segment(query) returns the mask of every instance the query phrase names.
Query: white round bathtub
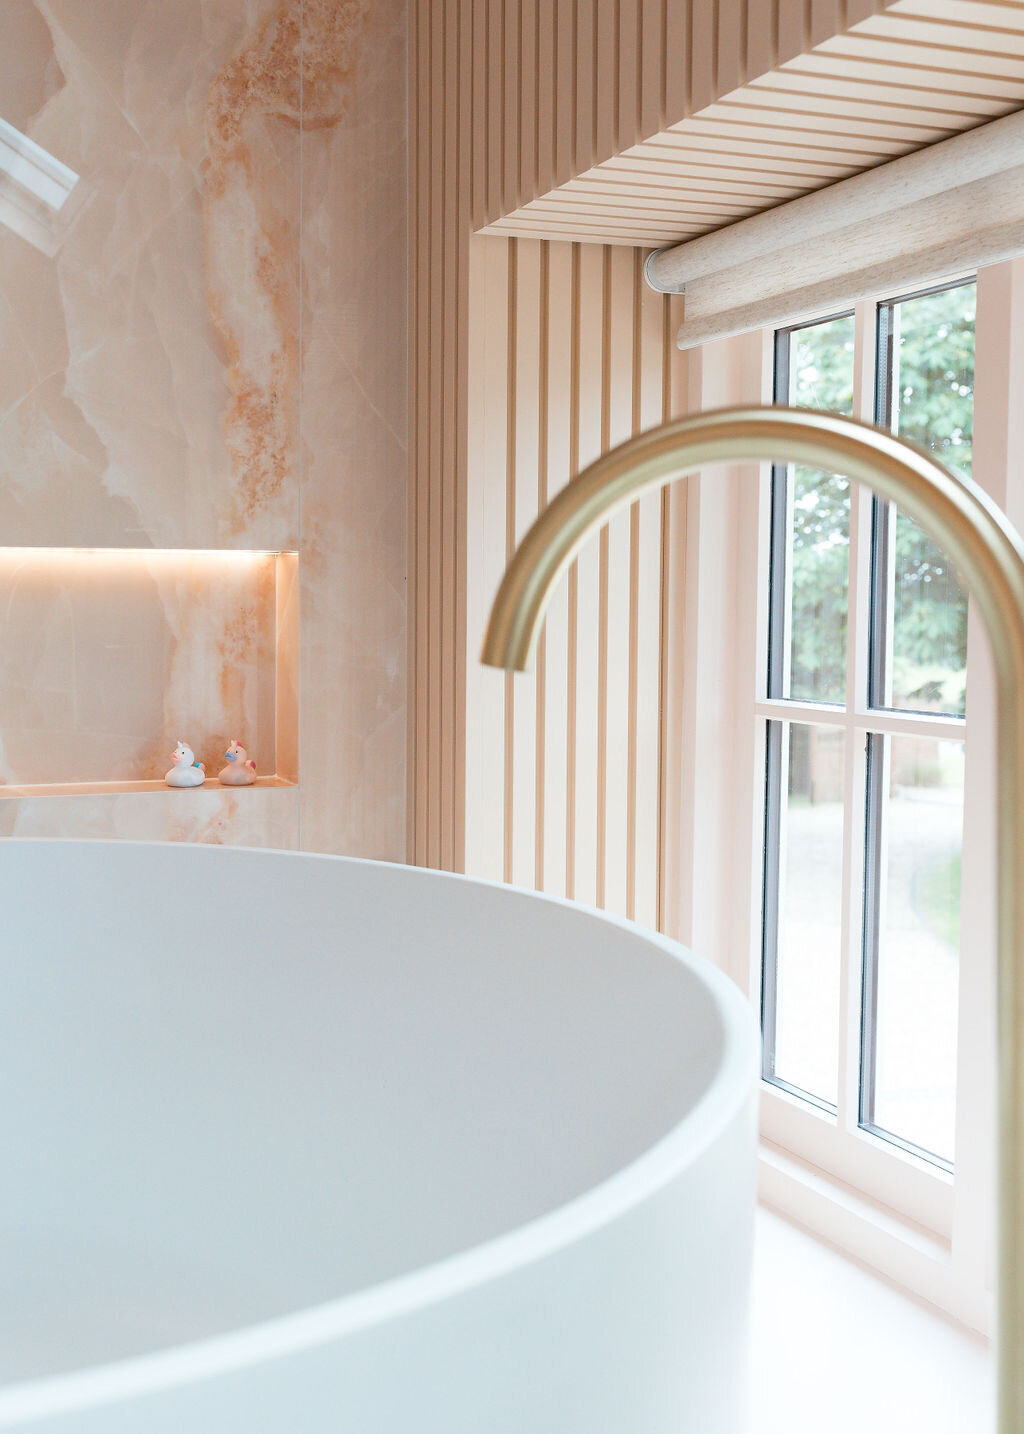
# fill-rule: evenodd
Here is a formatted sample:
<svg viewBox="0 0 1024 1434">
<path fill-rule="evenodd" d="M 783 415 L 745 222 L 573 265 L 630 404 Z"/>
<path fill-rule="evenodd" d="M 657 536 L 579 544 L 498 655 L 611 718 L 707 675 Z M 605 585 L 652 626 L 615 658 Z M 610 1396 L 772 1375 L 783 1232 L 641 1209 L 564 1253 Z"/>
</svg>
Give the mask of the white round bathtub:
<svg viewBox="0 0 1024 1434">
<path fill-rule="evenodd" d="M 327 857 L 180 845 L 7 841 L 0 844 L 2 1246 L 0 1352 L 0 1428 L 58 1434 L 737 1434 L 743 1423 L 746 1309 L 754 1196 L 755 1030 L 744 1000 L 716 970 L 659 937 L 561 901 L 421 870 Z"/>
</svg>

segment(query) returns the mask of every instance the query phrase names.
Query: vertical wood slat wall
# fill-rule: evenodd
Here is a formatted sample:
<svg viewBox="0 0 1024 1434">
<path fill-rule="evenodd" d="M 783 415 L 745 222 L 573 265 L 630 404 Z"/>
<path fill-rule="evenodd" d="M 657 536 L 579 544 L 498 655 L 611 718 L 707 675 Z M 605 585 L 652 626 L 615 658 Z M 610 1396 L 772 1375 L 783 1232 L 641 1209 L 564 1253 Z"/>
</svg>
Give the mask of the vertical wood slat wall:
<svg viewBox="0 0 1024 1434">
<path fill-rule="evenodd" d="M 410 0 L 410 243 L 409 860 L 455 870 L 479 856 L 473 823 L 478 797 L 466 790 L 467 670 L 475 670 L 477 633 L 468 630 L 467 505 L 481 477 L 468 466 L 468 439 L 484 418 L 505 433 L 507 471 L 514 472 L 514 528 L 565 476 L 657 409 L 655 372 L 644 359 L 639 371 L 640 417 L 633 380 L 620 390 L 616 368 L 631 318 L 623 264 L 633 272 L 635 250 L 613 259 L 597 244 L 507 250 L 505 280 L 470 273 L 470 247 L 493 241 L 470 237 L 490 221 L 713 99 L 780 55 L 780 48 L 808 42 L 824 11 L 818 0 L 523 0 Z M 649 597 L 643 585 L 631 607 L 611 587 L 597 608 L 594 627 L 583 621 L 603 575 L 624 572 L 624 554 L 642 554 L 636 573 L 648 573 L 649 528 L 639 516 L 630 528 L 615 528 L 582 559 L 548 633 L 549 661 L 534 698 L 539 719 L 531 732 L 517 691 L 502 697 L 501 731 L 508 729 L 513 774 L 501 790 L 504 831 L 499 871 L 524 879 L 542 869 L 545 886 L 562 889 L 553 873 L 565 866 L 565 886 L 583 898 L 603 892 L 612 905 L 649 909 L 640 862 L 619 864 L 621 841 L 643 845 L 648 791 L 630 808 L 630 771 L 643 788 L 652 722 L 645 679 L 651 626 L 637 618 Z M 484 390 L 471 355 L 474 325 L 486 310 L 486 323 L 524 352 L 547 353 L 548 372 L 572 372 L 579 422 L 563 432 L 563 394 L 520 395 L 511 413 L 507 394 Z M 827 0 L 837 24 L 886 0 Z M 577 735 L 571 760 L 548 735 L 564 721 Z M 539 477 L 532 425 L 547 424 L 546 469 Z M 522 771 L 534 772 L 534 806 L 527 820 Z M 493 557 L 496 570 L 513 534 L 503 529 Z M 549 794 L 565 777 L 565 810 L 553 806 Z M 508 337 L 510 283 L 516 290 L 513 333 Z M 615 764 L 625 736 L 627 781 Z M 603 810 L 606 820 L 593 841 L 589 830 Z M 610 324 L 610 349 L 603 350 L 605 314 Z M 577 309 L 567 317 L 565 306 L 574 291 Z M 570 345 L 578 344 L 579 363 L 570 364 Z M 532 308 L 545 291 L 547 309 Z"/>
<path fill-rule="evenodd" d="M 506 676 L 473 663 L 500 571 L 532 521 L 559 488 L 602 452 L 668 416 L 675 316 L 666 297 L 654 294 L 643 281 L 641 252 L 617 247 L 475 237 L 470 242 L 469 366 L 475 396 L 468 433 L 467 617 L 465 869 L 472 874 L 566 895 L 656 925 L 658 921 L 661 636 L 662 592 L 662 497 L 648 497 L 617 517 L 585 548 L 554 596 L 533 675 Z"/>
</svg>

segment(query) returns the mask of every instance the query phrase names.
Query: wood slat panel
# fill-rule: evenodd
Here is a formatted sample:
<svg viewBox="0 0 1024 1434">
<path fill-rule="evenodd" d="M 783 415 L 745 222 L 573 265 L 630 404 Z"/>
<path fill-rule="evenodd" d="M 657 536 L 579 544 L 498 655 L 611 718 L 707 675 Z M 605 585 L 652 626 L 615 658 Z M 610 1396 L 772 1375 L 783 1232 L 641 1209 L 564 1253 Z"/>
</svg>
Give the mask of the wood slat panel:
<svg viewBox="0 0 1024 1434">
<path fill-rule="evenodd" d="M 569 584 L 559 583 L 549 606 L 544 635 L 544 789 L 542 813 L 544 859 L 541 874 L 543 889 L 556 895 L 566 895 L 567 844 L 568 673 Z M 547 304 L 548 351 L 546 415 L 546 490 L 549 500 L 569 481 L 572 450 L 570 431 L 573 421 L 570 399 L 571 382 L 566 382 L 572 368 L 572 312 L 573 248 L 568 244 L 550 244 Z"/>
<path fill-rule="evenodd" d="M 497 296 L 507 310 L 506 333 L 507 369 L 504 387 L 499 392 L 499 402 L 503 399 L 505 411 L 505 449 L 501 489 L 495 483 L 493 500 L 497 510 L 504 509 L 504 565 L 510 561 L 515 545 L 515 498 L 517 426 L 516 421 L 516 381 L 518 374 L 518 239 L 511 239 L 506 250 L 507 281 L 504 294 Z M 503 719 L 502 723 L 504 775 L 502 805 L 502 857 L 501 878 L 507 882 L 512 881 L 515 825 L 514 701 L 515 683 L 512 674 L 506 673 L 504 679 Z"/>
<path fill-rule="evenodd" d="M 835 36 L 822 44 L 812 56 L 805 57 L 807 62 L 817 64 L 819 57 L 834 55 L 858 61 L 867 60 L 905 68 L 914 66 L 960 78 L 984 75 L 1018 79 L 1024 60 L 1024 36 L 1000 36 L 998 40 L 990 33 L 984 36 L 985 46 L 966 45 L 961 36 L 955 36 L 956 44 L 938 42 L 926 42 L 919 37 L 897 38 L 890 31 L 882 35 L 858 31 Z"/>
<path fill-rule="evenodd" d="M 874 15 L 860 24 L 845 37 L 850 40 L 880 36 L 892 41 L 916 45 L 932 45 L 965 53 L 968 64 L 973 62 L 971 58 L 977 52 L 1005 55 L 1018 55 L 1024 53 L 1024 33 L 1002 27 L 983 27 L 951 23 L 942 19 L 905 16 L 891 9 L 882 16 Z"/>
<path fill-rule="evenodd" d="M 556 182 L 555 176 L 556 74 L 557 52 L 558 4 L 537 3 L 537 97 L 535 189 L 542 194 L 553 187 Z M 526 193 L 529 180 L 524 170 L 523 186 Z"/>
<path fill-rule="evenodd" d="M 617 129 L 614 153 L 633 144 L 640 137 L 639 119 L 640 72 L 642 59 L 641 0 L 619 0 L 617 55 L 618 72 Z"/>
<path fill-rule="evenodd" d="M 912 119 L 919 113 L 979 119 L 1004 112 L 1021 99 L 1021 78 L 961 75 L 954 79 L 947 70 L 930 70 L 908 64 L 892 65 L 854 58 L 828 54 L 805 56 L 787 68 L 759 78 L 753 89 L 777 89 L 789 95 L 812 95 L 828 108 L 838 99 L 862 100 L 867 104 L 906 114 Z M 956 121 L 955 128 L 965 127 Z"/>
<path fill-rule="evenodd" d="M 429 159 L 426 119 L 427 100 L 425 80 L 427 49 L 421 38 L 421 11 L 410 15 L 409 114 L 415 118 L 409 134 L 409 257 L 410 356 L 409 375 L 410 404 L 408 435 L 410 453 L 419 461 L 427 448 L 426 434 L 429 409 L 425 391 L 430 385 L 425 317 L 429 252 L 422 215 L 425 202 L 424 181 Z M 407 735 L 407 859 L 416 861 L 426 845 L 425 820 L 426 794 L 418 776 L 427 768 L 427 731 L 421 702 L 428 683 L 428 652 L 425 637 L 428 567 L 421 559 L 422 536 L 426 521 L 427 483 L 412 480 L 407 497 L 408 537 L 408 591 L 412 596 L 413 609 L 407 625 L 411 638 L 407 662 L 408 686 Z"/>
<path fill-rule="evenodd" d="M 663 42 L 666 0 L 641 0 L 640 68 L 637 100 L 638 112 L 637 136 L 655 134 L 664 124 L 665 102 L 665 72 Z"/>
<path fill-rule="evenodd" d="M 837 33 L 843 27 L 840 0 L 810 0 L 810 17 L 809 40 L 811 46 L 817 46 Z"/>
<path fill-rule="evenodd" d="M 466 744 L 467 608 L 466 533 L 468 485 L 468 449 L 465 426 L 459 422 L 459 395 L 467 392 L 470 372 L 468 338 L 460 329 L 459 316 L 469 311 L 470 232 L 460 217 L 471 208 L 474 141 L 474 131 L 458 126 L 457 189 L 454 213 L 450 219 L 456 246 L 456 287 L 452 302 L 455 322 L 456 352 L 453 366 L 456 376 L 453 416 L 456 439 L 454 512 L 452 516 L 454 609 L 451 640 L 454 672 L 453 771 L 453 828 L 448 837 L 452 866 L 458 869 L 465 861 L 463 813 L 466 809 L 465 763 L 462 759 Z M 473 115 L 474 0 L 458 0 L 460 25 L 458 94 L 460 111 Z"/>
<path fill-rule="evenodd" d="M 575 5 L 559 0 L 550 7 L 554 10 L 557 33 L 557 59 L 555 161 L 556 181 L 563 184 L 577 171 L 575 118 L 577 59 L 577 25 Z"/>
<path fill-rule="evenodd" d="M 707 216 L 721 215 L 725 217 L 752 212 L 763 207 L 757 200 L 766 197 L 779 201 L 784 195 L 764 195 L 763 191 L 721 197 L 713 190 L 706 191 L 707 199 L 695 200 L 693 191 L 669 185 L 658 188 L 611 182 L 590 186 L 574 186 L 572 191 L 573 203 L 584 213 L 589 212 L 586 206 L 595 213 L 610 213 L 620 207 L 630 213 L 655 218 L 660 214 L 675 218 L 685 212 Z M 552 197 L 535 201 L 520 212 L 524 214 L 541 214 L 560 211 L 565 207 L 557 197 Z"/>
<path fill-rule="evenodd" d="M 859 165 L 819 159 L 794 159 L 771 153 L 769 145 L 763 147 L 769 152 L 762 156 L 746 155 L 738 149 L 709 151 L 706 147 L 672 143 L 673 136 L 666 135 L 647 143 L 622 158 L 642 160 L 646 157 L 672 162 L 677 172 L 680 164 L 685 165 L 684 177 L 692 177 L 695 183 L 718 181 L 723 185 L 755 186 L 766 184 L 795 188 L 802 193 L 817 180 L 831 180 L 840 175 L 858 173 Z M 604 167 L 565 185 L 567 193 L 585 183 L 599 183 L 608 170 Z"/>
<path fill-rule="evenodd" d="M 718 178 L 704 174 L 694 175 L 679 172 L 679 167 L 670 160 L 646 158 L 640 162 L 624 156 L 590 173 L 603 179 L 613 179 L 620 175 L 629 178 L 642 175 L 682 194 L 690 194 L 694 200 L 702 199 L 710 204 L 713 200 L 726 201 L 734 195 L 739 202 L 747 195 L 774 203 L 794 192 L 802 192 L 801 186 L 785 182 L 781 175 L 765 175 L 760 181 L 750 177 L 739 179 L 733 176 Z M 550 195 L 531 203 L 558 202 L 560 196 Z M 575 183 L 565 191 L 571 193 L 578 188 Z"/>
<path fill-rule="evenodd" d="M 444 89 L 444 15 L 431 12 L 429 58 L 429 132 L 440 137 L 441 143 L 430 145 L 427 186 L 430 220 L 434 240 L 430 249 L 429 293 L 427 314 L 428 350 L 433 353 L 443 342 L 443 273 L 447 217 L 444 211 L 445 94 Z M 427 612 L 428 682 L 426 697 L 426 717 L 431 748 L 436 751 L 441 735 L 441 693 L 446 684 L 441 675 L 446 670 L 443 643 L 443 602 L 444 570 L 433 563 L 428 568 Z M 445 382 L 450 374 L 449 366 L 430 366 L 428 473 L 439 476 L 443 469 L 443 409 Z M 426 859 L 430 865 L 442 864 L 441 810 L 447 796 L 442 775 L 427 804 Z M 428 488 L 427 546 L 442 543 L 442 483 L 433 480 Z"/>
<path fill-rule="evenodd" d="M 540 241 L 520 240 L 516 246 L 515 319 L 515 373 L 510 390 L 512 401 L 510 418 L 515 430 L 513 471 L 509 475 L 512 493 L 512 518 L 509 536 L 509 553 L 517 546 L 538 514 L 537 464 L 539 441 L 540 364 L 542 296 Z M 513 775 L 511 850 L 506 860 L 510 881 L 531 888 L 537 881 L 536 862 L 537 797 L 536 787 L 537 727 L 535 674 L 522 674 L 509 681 L 513 715 L 510 758 Z"/>
<path fill-rule="evenodd" d="M 442 388 L 440 471 L 451 475 L 454 481 L 441 484 L 440 532 L 446 535 L 458 530 L 458 478 L 459 446 L 456 407 L 459 349 L 457 338 L 458 295 L 460 284 L 460 229 L 452 222 L 459 209 L 458 151 L 461 143 L 458 110 L 461 93 L 460 13 L 457 3 L 443 28 L 444 44 L 442 106 L 444 142 L 441 170 L 444 231 L 449 241 L 442 246 L 443 260 L 440 320 L 438 327 L 443 350 L 454 357 L 445 367 Z M 453 547 L 450 562 L 442 569 L 440 587 L 440 646 L 450 679 L 439 684 L 439 733 L 456 733 L 459 701 L 459 666 L 456 621 L 459 554 Z M 441 741 L 441 788 L 437 863 L 448 869 L 456 862 L 455 850 L 457 786 L 454 741 Z M 443 100 L 454 95 L 455 109 Z"/>
<path fill-rule="evenodd" d="M 761 145 L 766 152 L 786 156 L 822 157 L 836 151 L 843 159 L 847 156 L 855 163 L 865 163 L 873 157 L 902 154 L 911 143 L 905 136 L 893 137 L 884 133 L 873 135 L 867 142 L 858 136 L 815 129 L 806 116 L 795 120 L 736 107 L 721 106 L 715 114 L 707 112 L 697 117 L 686 127 L 677 126 L 667 133 L 683 133 L 709 143 L 709 149 L 727 152 L 730 146 L 738 146 L 743 152 L 756 153 Z"/>
<path fill-rule="evenodd" d="M 573 165 L 573 171 L 577 173 L 592 166 L 595 161 L 595 112 L 594 73 L 596 49 L 596 12 L 598 0 L 576 0 L 575 13 L 575 65 L 574 76 L 575 132 L 576 136 Z"/>
<path fill-rule="evenodd" d="M 715 89 L 718 94 L 727 93 L 744 83 L 746 76 L 746 5 L 743 0 L 718 0 L 716 46 Z"/>
<path fill-rule="evenodd" d="M 472 156 L 471 199 L 472 225 L 474 230 L 480 229 L 486 222 L 488 194 L 487 183 L 488 176 L 489 140 L 488 45 L 487 0 L 470 0 L 472 15 L 472 70 L 470 78 L 471 108 L 471 149 Z"/>
<path fill-rule="evenodd" d="M 654 927 L 658 924 L 660 787 L 660 695 L 662 495 L 653 493 L 640 501 L 631 511 L 630 680 L 632 711 L 628 757 L 631 804 L 628 840 L 627 915 Z M 632 427 L 637 433 L 661 423 L 664 381 L 676 356 L 667 319 L 667 299 L 650 290 L 643 280 L 640 256 L 635 256 L 634 283 L 635 324 Z"/>
<path fill-rule="evenodd" d="M 538 108 L 538 16 L 535 0 L 524 0 L 519 6 L 519 50 L 518 61 L 519 83 L 519 146 L 517 188 L 519 196 L 528 197 L 539 185 L 538 166 L 537 135 L 539 121 Z"/>
<path fill-rule="evenodd" d="M 470 247 L 470 313 L 487 313 L 489 322 L 471 325 L 467 336 L 471 370 L 476 378 L 478 401 L 467 408 L 470 480 L 467 493 L 467 645 L 475 650 L 482 639 L 483 618 L 494 593 L 494 573 L 504 566 L 507 551 L 505 509 L 508 405 L 508 254 L 505 242 L 474 238 Z M 466 748 L 465 869 L 470 875 L 500 879 L 504 866 L 505 745 L 504 718 L 506 680 L 503 674 L 472 661 L 466 668 Z"/>
<path fill-rule="evenodd" d="M 714 99 L 717 93 L 714 74 L 716 14 L 718 0 L 711 3 L 692 3 L 690 15 L 690 38 L 689 53 L 690 63 L 689 90 L 686 107 L 687 113 L 702 109 Z"/>
<path fill-rule="evenodd" d="M 694 189 L 670 176 L 648 179 L 631 171 L 602 171 L 577 181 L 567 191 L 574 203 L 605 202 L 612 204 L 627 204 L 632 208 L 658 213 L 665 206 L 674 213 L 682 213 L 689 199 L 694 197 Z M 707 183 L 716 187 L 705 190 L 700 186 L 696 192 L 706 196 L 709 203 L 715 200 L 728 204 L 730 200 L 745 201 L 737 206 L 745 210 L 772 207 L 787 196 L 752 182 L 748 187 L 733 190 L 729 181 L 717 172 Z M 556 195 L 535 201 L 520 213 L 540 212 L 546 207 L 564 207 Z"/>
<path fill-rule="evenodd" d="M 505 110 L 504 105 L 504 92 L 506 81 L 504 58 L 504 5 L 501 0 L 477 0 L 484 11 L 486 28 L 486 46 L 488 61 L 486 77 L 487 140 L 487 213 L 494 216 L 504 209 L 503 174 L 505 152 L 504 143 Z M 442 10 L 442 5 L 432 5 L 430 10 Z"/>
<path fill-rule="evenodd" d="M 1024 61 L 1011 55 L 967 53 L 961 49 L 943 49 L 900 41 L 840 36 L 837 43 L 831 43 L 793 63 L 791 70 L 817 76 L 826 75 L 840 79 L 875 83 L 889 87 L 930 90 L 966 96 L 975 95 L 1009 100 L 1017 96 L 1024 68 Z"/>
<path fill-rule="evenodd" d="M 774 14 L 766 13 L 765 6 L 748 3 L 746 19 L 746 77 L 765 72 L 777 63 L 777 26 Z"/>
<path fill-rule="evenodd" d="M 539 238 L 553 242 L 562 242 L 571 243 L 580 242 L 580 236 L 573 225 L 568 223 L 564 226 L 544 227 L 532 232 L 527 225 L 521 228 L 517 225 L 513 232 L 523 237 Z M 606 238 L 605 242 L 614 245 L 622 245 L 628 247 L 656 248 L 673 241 L 653 236 L 645 239 L 642 234 L 631 233 L 620 237 Z M 510 237 L 509 232 L 503 230 L 498 226 L 489 226 L 480 233 L 489 237 Z M 585 242 L 598 242 L 593 237 Z"/>
<path fill-rule="evenodd" d="M 521 201 L 519 155 L 520 133 L 520 110 L 524 77 L 519 50 L 521 16 L 525 7 L 521 0 L 504 0 L 504 38 L 503 61 L 504 82 L 502 119 L 504 139 L 503 168 L 503 206 L 506 212 L 514 210 Z"/>
<path fill-rule="evenodd" d="M 692 42 L 692 9 L 694 0 L 665 0 L 664 81 L 664 108 L 665 120 L 680 118 L 692 111 L 689 80 Z"/>
<path fill-rule="evenodd" d="M 677 232 L 677 227 L 649 225 L 639 220 L 634 224 L 623 221 L 596 223 L 565 222 L 557 215 L 545 219 L 528 215 L 523 221 L 500 221 L 481 232 L 491 234 L 529 234 L 533 237 L 560 238 L 565 231 L 577 239 L 595 242 L 631 242 L 637 245 L 669 242 Z"/>
<path fill-rule="evenodd" d="M 776 63 L 780 65 L 804 52 L 809 39 L 805 26 L 805 0 L 778 0 L 777 9 L 777 28 Z"/>
<path fill-rule="evenodd" d="M 595 159 L 599 161 L 611 156 L 618 149 L 619 46 L 617 19 L 619 0 L 615 3 L 599 0 L 595 7 L 596 22 L 595 79 L 594 87 L 595 103 Z"/>
<path fill-rule="evenodd" d="M 599 702 L 603 717 L 601 736 L 604 795 L 600 897 L 603 907 L 623 916 L 627 914 L 628 875 L 631 856 L 629 849 L 630 807 L 628 752 L 635 705 L 630 685 L 631 665 L 630 599 L 631 579 L 631 515 L 628 511 L 616 515 L 606 529 L 602 555 L 604 560 L 603 681 L 599 686 Z M 606 290 L 608 297 L 608 320 L 605 359 L 603 449 L 614 447 L 629 437 L 633 431 L 634 321 L 635 251 L 624 248 L 606 251 Z"/>
<path fill-rule="evenodd" d="M 880 8 L 884 8 L 885 0 L 843 0 L 843 21 L 848 27 L 874 16 Z"/>
<path fill-rule="evenodd" d="M 550 243 L 542 240 L 538 246 L 539 259 L 537 391 L 536 458 L 535 502 L 537 513 L 543 512 L 548 502 L 548 430 L 550 422 Z M 534 702 L 535 741 L 534 780 L 534 881 L 537 889 L 545 889 L 545 797 L 547 778 L 547 622 L 538 638 L 535 669 Z"/>
<path fill-rule="evenodd" d="M 706 199 L 696 199 L 691 192 L 680 190 L 672 201 L 660 200 L 653 202 L 622 195 L 575 193 L 573 200 L 582 217 L 593 219 L 623 217 L 635 217 L 657 222 L 659 214 L 665 218 L 686 212 L 707 220 L 711 225 L 755 212 L 762 207 L 757 201 L 757 196 L 746 196 L 746 202 L 721 200 L 711 193 Z M 520 213 L 542 218 L 554 213 L 564 212 L 564 206 L 556 197 L 535 201 Z"/>
<path fill-rule="evenodd" d="M 809 78 L 787 72 L 787 85 L 780 81 L 781 72 L 773 72 L 707 109 L 709 113 L 767 113 L 777 119 L 788 116 L 787 123 L 803 125 L 813 132 L 818 129 L 843 130 L 854 135 L 904 138 L 914 145 L 923 145 L 972 125 L 983 116 L 982 101 L 972 102 L 974 108 L 941 107 L 937 96 L 934 106 L 924 103 L 909 107 L 896 102 L 892 88 L 883 88 L 886 98 L 851 93 L 852 87 L 846 87 L 843 93 L 835 93 Z"/>
<path fill-rule="evenodd" d="M 578 566 L 573 561 L 567 574 L 566 667 L 566 759 L 564 800 L 565 806 L 565 895 L 571 899 L 576 888 L 576 723 L 578 700 Z M 568 407 L 569 427 L 569 482 L 578 475 L 580 467 L 580 367 L 579 362 L 582 301 L 581 286 L 581 246 L 574 244 L 571 249 L 569 329 Z"/>
<path fill-rule="evenodd" d="M 1024 33 L 1024 9 L 1013 3 L 983 3 L 979 0 L 898 0 L 890 7 L 894 13 L 929 20 L 940 18 L 962 25 L 975 27 L 982 26 L 998 31 L 1006 29 Z"/>
<path fill-rule="evenodd" d="M 596 699 L 600 653 L 601 562 L 599 544 L 592 541 L 584 546 L 576 562 L 576 703 L 572 759 L 574 768 L 574 812 L 573 897 L 591 905 L 597 902 L 599 797 L 598 706 Z M 601 453 L 604 343 L 606 334 L 603 251 L 598 245 L 582 245 L 579 254 L 580 278 L 579 335 L 575 361 L 579 372 L 579 394 L 577 451 L 580 470 L 590 464 Z"/>
</svg>

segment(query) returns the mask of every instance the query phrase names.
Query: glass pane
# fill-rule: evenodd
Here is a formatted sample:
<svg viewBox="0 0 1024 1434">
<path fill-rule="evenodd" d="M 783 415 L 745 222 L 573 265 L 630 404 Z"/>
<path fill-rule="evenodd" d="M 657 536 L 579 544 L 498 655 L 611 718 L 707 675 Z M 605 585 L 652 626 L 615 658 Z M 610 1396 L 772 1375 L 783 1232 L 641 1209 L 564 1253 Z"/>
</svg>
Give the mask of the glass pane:
<svg viewBox="0 0 1024 1434">
<path fill-rule="evenodd" d="M 786 635 L 772 633 L 777 646 L 785 642 L 788 660 L 775 681 L 772 696 L 841 704 L 845 698 L 845 680 L 850 494 L 847 479 L 798 466 L 776 471 L 776 482 L 784 471 L 788 488 L 785 512 L 775 520 L 786 524 L 785 570 L 772 576 L 784 585 L 784 604 L 772 610 L 786 623 Z M 776 389 L 791 405 L 852 412 L 854 360 L 854 322 L 851 314 L 816 325 L 791 331 L 779 354 L 788 365 L 788 379 L 782 374 Z"/>
<path fill-rule="evenodd" d="M 892 707 L 900 710 L 934 711 L 963 716 L 965 709 L 967 613 L 966 593 L 950 563 L 912 519 L 897 511 L 895 525 L 895 551 L 893 592 Z"/>
<path fill-rule="evenodd" d="M 842 881 L 844 732 L 831 728 L 793 723 L 783 725 L 783 801 L 779 824 L 779 876 L 775 1003 L 774 1075 L 834 1107 L 837 1099 Z"/>
<path fill-rule="evenodd" d="M 972 463 L 975 303 L 977 286 L 971 283 L 949 290 L 915 297 L 887 306 L 891 370 L 889 423 L 894 431 L 931 449 L 942 461 L 970 475 Z M 910 518 L 897 511 L 891 542 L 891 691 L 886 701 L 896 709 L 938 711 L 961 716 L 965 709 L 967 595 L 947 558 Z"/>
<path fill-rule="evenodd" d="M 957 287 L 914 297 L 892 304 L 893 328 L 892 430 L 932 451 L 944 463 L 969 476 L 972 470 L 975 314 L 976 306 L 976 285 L 973 281 Z"/>
<path fill-rule="evenodd" d="M 962 843 L 964 746 L 962 742 L 903 736 L 874 742 L 888 765 L 882 776 L 881 844 L 873 1111 L 864 1112 L 866 1121 L 952 1163 L 954 1152 L 961 851 Z"/>
<path fill-rule="evenodd" d="M 789 620 L 790 644 L 789 680 L 781 695 L 789 698 L 843 704 L 845 697 L 845 684 L 850 494 L 847 480 L 801 467 L 791 468 L 792 502 L 790 525 L 790 564 L 791 580 Z"/>
</svg>

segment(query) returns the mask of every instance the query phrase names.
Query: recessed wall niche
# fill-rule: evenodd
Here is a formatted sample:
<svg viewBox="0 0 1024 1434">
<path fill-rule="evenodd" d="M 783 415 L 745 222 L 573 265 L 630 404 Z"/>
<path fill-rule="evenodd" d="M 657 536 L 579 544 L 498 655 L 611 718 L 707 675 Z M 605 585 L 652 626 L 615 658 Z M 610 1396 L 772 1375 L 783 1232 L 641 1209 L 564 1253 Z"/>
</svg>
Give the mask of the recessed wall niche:
<svg viewBox="0 0 1024 1434">
<path fill-rule="evenodd" d="M 257 761 L 261 786 L 293 786 L 297 781 L 298 560 L 292 552 L 0 548 L 0 797 L 93 792 L 166 790 L 173 799 L 189 795 L 162 787 L 172 747 L 178 739 L 188 742 L 215 780 L 228 741 L 237 737 Z"/>
</svg>

